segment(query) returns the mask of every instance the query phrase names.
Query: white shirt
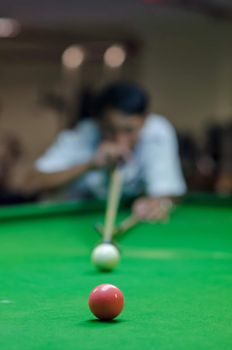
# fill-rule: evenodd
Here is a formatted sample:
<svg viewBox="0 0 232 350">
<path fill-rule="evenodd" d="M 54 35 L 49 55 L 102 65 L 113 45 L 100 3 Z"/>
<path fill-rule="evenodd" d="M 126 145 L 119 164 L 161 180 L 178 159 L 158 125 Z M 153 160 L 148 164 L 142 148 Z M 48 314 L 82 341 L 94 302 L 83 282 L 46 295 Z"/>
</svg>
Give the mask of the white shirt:
<svg viewBox="0 0 232 350">
<path fill-rule="evenodd" d="M 133 196 L 141 194 L 143 192 L 150 196 L 179 196 L 184 194 L 186 190 L 186 185 L 183 176 L 178 151 L 178 144 L 175 130 L 168 120 L 159 115 L 152 114 L 147 117 L 141 132 L 138 142 L 130 160 L 122 166 L 123 186 L 122 191 L 124 196 Z M 82 164 L 92 159 L 100 142 L 100 132 L 98 126 L 95 121 L 90 118 L 79 123 L 74 129 L 62 131 L 58 136 L 54 143 L 36 162 L 35 166 L 38 171 L 46 173 L 56 172 L 66 170 L 75 165 Z M 87 193 L 99 198 L 105 198 L 107 191 L 107 178 L 104 170 L 96 170 L 88 173 L 76 180 L 66 188 L 66 193 L 70 197 L 77 197 Z"/>
</svg>

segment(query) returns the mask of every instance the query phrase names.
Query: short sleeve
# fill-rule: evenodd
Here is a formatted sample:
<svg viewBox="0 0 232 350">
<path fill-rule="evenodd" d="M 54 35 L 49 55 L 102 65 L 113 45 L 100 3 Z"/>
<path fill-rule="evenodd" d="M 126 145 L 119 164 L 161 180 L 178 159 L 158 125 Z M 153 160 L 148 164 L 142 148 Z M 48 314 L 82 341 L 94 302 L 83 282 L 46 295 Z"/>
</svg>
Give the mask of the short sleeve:
<svg viewBox="0 0 232 350">
<path fill-rule="evenodd" d="M 144 171 L 146 191 L 149 196 L 182 196 L 186 191 L 186 184 L 182 172 L 178 149 L 178 143 L 175 130 L 171 124 L 164 118 L 158 118 L 156 122 L 150 124 L 149 130 L 144 137 Z"/>
<path fill-rule="evenodd" d="M 96 140 L 96 136 L 97 131 L 95 127 L 90 123 L 82 123 L 84 124 L 72 130 L 66 130 L 61 132 L 58 136 L 54 143 L 48 149 L 35 163 L 35 167 L 38 171 L 43 172 L 49 173 L 67 170 L 69 168 L 75 165 L 83 163 L 91 159 L 94 149 L 93 144 Z"/>
</svg>

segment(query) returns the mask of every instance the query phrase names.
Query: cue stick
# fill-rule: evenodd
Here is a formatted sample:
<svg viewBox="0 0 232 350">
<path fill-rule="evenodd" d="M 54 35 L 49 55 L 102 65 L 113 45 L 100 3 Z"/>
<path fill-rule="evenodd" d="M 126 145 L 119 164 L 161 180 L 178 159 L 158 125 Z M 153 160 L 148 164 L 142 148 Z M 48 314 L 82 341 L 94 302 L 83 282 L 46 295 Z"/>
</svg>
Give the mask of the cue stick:
<svg viewBox="0 0 232 350">
<path fill-rule="evenodd" d="M 140 222 L 140 219 L 139 219 L 133 215 L 131 215 L 125 219 L 117 226 L 113 229 L 113 237 L 119 235 L 120 235 L 131 229 L 137 224 Z M 103 226 L 99 223 L 98 223 L 94 225 L 97 232 L 103 235 Z"/>
<path fill-rule="evenodd" d="M 134 215 L 131 215 L 124 220 L 116 227 L 114 232 L 114 236 L 119 235 L 120 235 L 131 229 L 136 225 L 139 223 L 140 219 Z"/>
<path fill-rule="evenodd" d="M 95 223 L 94 227 L 97 233 L 99 233 L 102 237 L 103 235 L 104 230 L 104 226 L 103 224 L 98 222 L 99 223 Z M 115 233 L 116 227 L 115 229 L 114 227 L 113 232 L 113 236 Z"/>
<path fill-rule="evenodd" d="M 120 167 L 115 167 L 112 171 L 111 173 L 109 190 L 107 198 L 107 205 L 105 219 L 103 233 L 103 241 L 107 243 L 111 242 L 113 235 L 114 226 L 117 212 L 121 193 L 121 172 L 119 168 Z"/>
</svg>

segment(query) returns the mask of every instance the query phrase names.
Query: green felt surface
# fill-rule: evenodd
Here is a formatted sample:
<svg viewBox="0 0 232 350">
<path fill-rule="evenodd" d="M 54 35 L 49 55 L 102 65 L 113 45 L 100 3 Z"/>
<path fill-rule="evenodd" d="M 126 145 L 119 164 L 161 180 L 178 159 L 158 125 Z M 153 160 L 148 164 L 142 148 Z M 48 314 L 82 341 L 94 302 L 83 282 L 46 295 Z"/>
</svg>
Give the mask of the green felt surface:
<svg viewBox="0 0 232 350">
<path fill-rule="evenodd" d="M 175 209 L 169 222 L 162 224 L 140 224 L 117 242 L 122 250 L 122 259 L 120 267 L 112 273 L 97 273 L 89 260 L 90 252 L 100 237 L 93 230 L 94 223 L 103 219 L 103 211 L 97 206 L 82 210 L 79 205 L 75 203 L 57 206 L 28 206 L 2 210 L 0 217 L 0 350 L 17 350 L 110 349 L 133 349 L 182 350 L 232 349 L 232 207 L 227 205 L 211 205 L 183 204 Z M 125 307 L 118 320 L 108 323 L 96 321 L 88 309 L 87 302 L 88 296 L 93 287 L 102 283 L 112 283 L 121 288 L 125 297 Z M 129 213 L 124 208 L 120 213 L 120 219 Z M 24 215 L 17 215 L 17 210 L 21 211 Z"/>
</svg>

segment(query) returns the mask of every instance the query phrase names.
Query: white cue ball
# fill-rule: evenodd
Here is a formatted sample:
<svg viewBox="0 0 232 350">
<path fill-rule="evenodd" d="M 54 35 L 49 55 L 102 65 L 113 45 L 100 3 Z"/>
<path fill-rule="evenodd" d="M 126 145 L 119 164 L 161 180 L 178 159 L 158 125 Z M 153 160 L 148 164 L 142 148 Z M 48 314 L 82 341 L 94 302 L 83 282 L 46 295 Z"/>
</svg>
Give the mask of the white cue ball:
<svg viewBox="0 0 232 350">
<path fill-rule="evenodd" d="M 106 271 L 110 271 L 114 269 L 118 264 L 120 259 L 120 255 L 118 249 L 112 244 L 108 243 L 104 243 L 95 247 L 92 253 L 91 258 L 91 259 L 93 263 L 99 270 Z"/>
</svg>

